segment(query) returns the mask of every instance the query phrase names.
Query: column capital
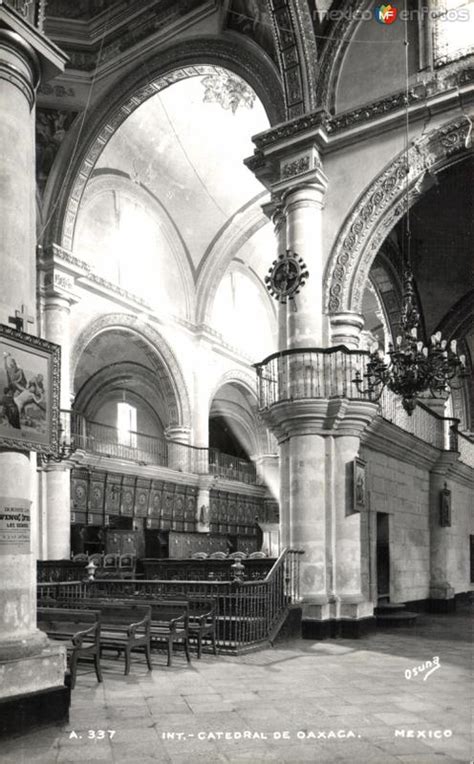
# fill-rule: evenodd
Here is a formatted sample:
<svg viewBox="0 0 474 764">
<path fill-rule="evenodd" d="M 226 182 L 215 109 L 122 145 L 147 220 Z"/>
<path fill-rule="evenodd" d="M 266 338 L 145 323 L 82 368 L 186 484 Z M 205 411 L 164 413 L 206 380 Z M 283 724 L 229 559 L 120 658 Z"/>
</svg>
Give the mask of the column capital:
<svg viewBox="0 0 474 764">
<path fill-rule="evenodd" d="M 340 345 L 344 345 L 349 348 L 359 348 L 360 335 L 364 325 L 364 317 L 360 314 L 352 312 L 341 312 L 329 315 L 331 330 L 331 343 L 335 346 Z"/>
<path fill-rule="evenodd" d="M 335 399 L 313 399 L 288 401 L 275 404 L 261 415 L 273 432 L 278 433 L 279 442 L 295 436 L 314 435 L 338 437 L 347 436 L 359 437 L 376 416 L 378 411 L 378 404 L 363 400 L 351 400 L 343 398 Z"/>
<path fill-rule="evenodd" d="M 178 425 L 169 425 L 165 430 L 165 436 L 168 441 L 188 444 L 190 440 L 191 428 L 186 426 Z"/>
<path fill-rule="evenodd" d="M 63 72 L 68 57 L 59 48 L 43 35 L 40 30 L 29 23 L 3 1 L 0 0 L 0 47 L 7 45 L 27 60 L 32 68 L 32 79 L 31 83 L 35 92 L 40 80 L 46 81 Z"/>
<path fill-rule="evenodd" d="M 307 189 L 313 189 L 313 193 L 318 189 L 321 202 L 328 185 L 328 177 L 324 174 L 322 163 L 318 149 L 313 145 L 303 150 L 293 154 L 288 154 L 279 160 L 279 178 L 272 185 L 273 194 L 285 200 L 291 192 Z"/>
<path fill-rule="evenodd" d="M 76 258 L 55 243 L 46 248 L 38 245 L 37 250 L 39 270 L 39 281 L 40 293 L 46 298 L 58 298 L 67 301 L 69 305 L 79 301 L 79 297 L 76 291 L 76 280 L 88 274 L 89 270 L 86 264 Z M 49 299 L 46 304 L 52 301 Z"/>
</svg>

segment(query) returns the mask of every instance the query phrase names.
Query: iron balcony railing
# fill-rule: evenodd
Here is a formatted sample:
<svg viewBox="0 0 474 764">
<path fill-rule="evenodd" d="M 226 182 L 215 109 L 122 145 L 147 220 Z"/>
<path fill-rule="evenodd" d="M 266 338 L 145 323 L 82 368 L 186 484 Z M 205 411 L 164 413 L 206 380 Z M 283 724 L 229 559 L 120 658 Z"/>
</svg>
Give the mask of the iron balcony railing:
<svg viewBox="0 0 474 764">
<path fill-rule="evenodd" d="M 80 606 L 80 600 L 93 597 L 112 599 L 164 599 L 169 598 L 207 599 L 215 601 L 217 612 L 217 644 L 221 652 L 235 653 L 252 645 L 272 641 L 286 616 L 289 606 L 300 602 L 300 591 L 299 587 L 301 550 L 285 549 L 263 580 L 251 581 L 197 581 L 141 580 L 120 580 L 100 579 L 93 581 L 75 581 L 51 583 L 41 583 L 37 585 L 38 603 L 42 606 Z"/>
<path fill-rule="evenodd" d="M 342 346 L 328 348 L 292 349 L 275 353 L 256 365 L 260 409 L 265 410 L 278 403 L 295 400 L 345 398 L 355 400 L 376 400 L 376 396 L 359 391 L 354 381 L 357 370 L 363 376 L 366 371 L 369 355 L 368 351 L 352 350 Z M 378 402 L 380 416 L 409 433 L 441 450 L 459 450 L 461 460 L 470 465 L 473 460 L 474 443 L 457 431 L 458 419 L 440 416 L 421 402 L 417 403 L 415 410 L 410 417 L 404 409 L 400 398 L 385 387 Z"/>
<path fill-rule="evenodd" d="M 224 453 L 214 448 L 195 447 L 189 444 L 176 442 L 161 437 L 133 431 L 123 432 L 115 427 L 86 419 L 82 414 L 73 411 L 61 410 L 61 441 L 66 451 L 82 450 L 88 452 L 140 463 L 167 467 L 181 471 L 199 473 L 207 472 L 230 480 L 253 484 L 258 482 L 256 467 L 252 462 Z"/>
<path fill-rule="evenodd" d="M 368 361 L 368 351 L 350 350 L 343 346 L 337 346 L 326 349 L 314 348 L 291 349 L 272 354 L 255 366 L 257 372 L 259 405 L 261 409 L 266 409 L 277 403 L 290 400 L 343 398 L 367 400 L 367 396 L 359 391 L 354 381 L 357 371 L 365 372 Z"/>
</svg>

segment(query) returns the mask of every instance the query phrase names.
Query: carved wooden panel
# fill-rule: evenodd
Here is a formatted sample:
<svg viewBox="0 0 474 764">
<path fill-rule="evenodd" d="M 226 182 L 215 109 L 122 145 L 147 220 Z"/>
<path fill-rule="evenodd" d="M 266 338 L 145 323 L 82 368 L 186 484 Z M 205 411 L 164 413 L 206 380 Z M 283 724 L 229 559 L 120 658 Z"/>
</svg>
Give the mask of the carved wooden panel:
<svg viewBox="0 0 474 764">
<path fill-rule="evenodd" d="M 120 509 L 121 514 L 128 516 L 133 516 L 133 512 L 135 496 L 135 486 L 136 478 L 132 476 L 123 476 Z"/>
<path fill-rule="evenodd" d="M 134 513 L 137 517 L 146 517 L 148 512 L 148 507 L 150 496 L 150 487 L 151 481 L 146 479 L 138 478 L 136 484 L 135 496 Z"/>
</svg>

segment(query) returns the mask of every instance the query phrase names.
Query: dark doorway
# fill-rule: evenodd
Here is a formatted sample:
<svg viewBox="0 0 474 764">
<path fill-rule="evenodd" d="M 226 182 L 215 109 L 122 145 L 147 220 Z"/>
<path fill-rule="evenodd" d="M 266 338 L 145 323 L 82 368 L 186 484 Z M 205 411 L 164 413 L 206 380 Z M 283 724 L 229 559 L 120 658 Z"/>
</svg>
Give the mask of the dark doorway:
<svg viewBox="0 0 474 764">
<path fill-rule="evenodd" d="M 376 547 L 377 575 L 377 596 L 379 601 L 389 601 L 390 593 L 390 567 L 389 544 L 389 515 L 386 513 L 376 512 L 377 524 Z"/>
</svg>

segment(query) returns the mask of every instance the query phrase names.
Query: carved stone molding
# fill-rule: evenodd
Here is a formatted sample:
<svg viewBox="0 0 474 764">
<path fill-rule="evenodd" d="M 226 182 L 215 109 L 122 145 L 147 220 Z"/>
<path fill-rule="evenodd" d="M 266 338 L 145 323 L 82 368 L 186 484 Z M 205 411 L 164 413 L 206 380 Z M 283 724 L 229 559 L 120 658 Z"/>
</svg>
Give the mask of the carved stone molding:
<svg viewBox="0 0 474 764">
<path fill-rule="evenodd" d="M 274 34 L 285 92 L 286 116 L 290 119 L 300 116 L 316 107 L 317 52 L 310 10 L 307 3 L 301 0 L 266 0 L 273 20 Z"/>
<path fill-rule="evenodd" d="M 326 273 L 326 310 L 330 313 L 346 311 L 360 312 L 364 287 L 373 261 L 380 246 L 390 231 L 406 211 L 406 183 L 408 182 L 410 206 L 414 204 L 422 194 L 416 184 L 426 169 L 436 170 L 450 161 L 451 157 L 466 149 L 464 144 L 469 127 L 469 119 L 463 117 L 415 141 L 408 151 L 408 165 L 405 153 L 399 155 L 375 180 L 361 196 L 346 219 L 332 251 Z"/>
<path fill-rule="evenodd" d="M 345 130 L 370 123 L 381 117 L 389 115 L 404 109 L 406 101 L 405 91 L 401 91 L 334 116 L 330 116 L 329 112 L 324 108 L 286 122 L 259 134 L 253 139 L 257 150 L 252 158 L 253 163 L 258 164 L 258 157 L 261 162 L 264 155 L 260 152 L 267 147 L 272 146 L 285 139 L 295 138 L 307 132 L 321 128 L 332 138 L 340 134 Z M 409 89 L 408 96 L 409 107 L 424 104 L 426 100 L 445 90 L 453 90 L 474 82 L 474 69 L 454 67 L 448 72 L 444 71 L 435 73 L 431 79 L 415 85 Z M 250 168 L 250 163 L 248 159 L 246 163 Z"/>
<path fill-rule="evenodd" d="M 47 199 L 54 212 L 48 231 L 49 240 L 58 242 L 71 251 L 77 214 L 84 190 L 99 157 L 108 142 L 127 117 L 145 101 L 160 91 L 185 78 L 214 73 L 217 67 L 223 67 L 235 72 L 253 88 L 263 103 L 271 123 L 281 122 L 285 116 L 281 85 L 274 67 L 257 48 L 244 38 L 236 40 L 236 35 L 230 34 L 224 39 L 206 38 L 182 41 L 179 45 L 151 58 L 147 66 L 133 73 L 118 87 L 114 84 L 95 112 L 88 120 L 77 147 L 76 157 L 72 159 L 66 152 L 60 152 L 61 163 L 47 187 Z M 47 219 L 49 210 L 43 211 Z"/>
<path fill-rule="evenodd" d="M 189 427 L 191 426 L 191 411 L 189 390 L 181 369 L 175 356 L 164 339 L 156 330 L 133 315 L 122 313 L 101 315 L 92 320 L 76 339 L 71 352 L 71 386 L 82 354 L 90 342 L 99 334 L 107 330 L 122 329 L 127 329 L 144 339 L 150 350 L 151 358 L 159 369 L 165 368 L 173 398 L 169 397 L 170 411 L 174 413 L 174 420 L 169 423 Z"/>
</svg>

